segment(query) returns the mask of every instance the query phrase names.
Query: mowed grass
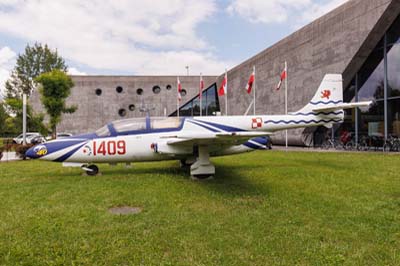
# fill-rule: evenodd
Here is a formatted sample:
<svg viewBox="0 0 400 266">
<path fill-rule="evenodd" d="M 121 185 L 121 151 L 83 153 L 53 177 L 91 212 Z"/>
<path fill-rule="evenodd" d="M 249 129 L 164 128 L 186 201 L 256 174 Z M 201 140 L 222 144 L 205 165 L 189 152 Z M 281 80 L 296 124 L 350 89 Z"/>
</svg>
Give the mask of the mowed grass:
<svg viewBox="0 0 400 266">
<path fill-rule="evenodd" d="M 364 265 L 400 265 L 400 155 L 266 151 L 212 159 L 218 171 L 214 180 L 203 182 L 192 181 L 188 177 L 188 171 L 181 169 L 176 161 L 134 164 L 132 169 L 116 166 L 100 165 L 102 175 L 94 177 L 84 176 L 79 168 L 62 168 L 60 164 L 37 161 L 5 163 L 0 164 L 0 265 Z M 142 213 L 131 215 L 116 215 L 109 213 L 108 209 L 116 206 L 130 206 L 143 208 Z"/>
</svg>

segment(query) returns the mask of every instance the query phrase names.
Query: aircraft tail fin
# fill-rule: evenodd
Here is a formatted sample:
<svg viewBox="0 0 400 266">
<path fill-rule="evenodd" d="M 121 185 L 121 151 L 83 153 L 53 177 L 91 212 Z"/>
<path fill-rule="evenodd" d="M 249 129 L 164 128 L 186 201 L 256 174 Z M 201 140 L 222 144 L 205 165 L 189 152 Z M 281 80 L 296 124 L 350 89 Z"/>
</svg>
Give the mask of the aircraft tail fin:
<svg viewBox="0 0 400 266">
<path fill-rule="evenodd" d="M 319 87 L 311 101 L 303 108 L 298 112 L 311 112 L 319 108 L 341 104 L 343 104 L 343 83 L 341 74 L 326 74 L 321 83 Z"/>
<path fill-rule="evenodd" d="M 321 121 L 325 121 L 324 125 L 328 127 L 332 126 L 332 121 L 336 123 L 344 119 L 344 109 L 348 109 L 360 107 L 369 106 L 372 102 L 343 103 L 343 83 L 341 74 L 326 74 L 317 91 L 311 101 L 303 108 L 297 112 L 291 114 L 306 115 L 315 115 L 321 118 L 320 122 Z"/>
</svg>

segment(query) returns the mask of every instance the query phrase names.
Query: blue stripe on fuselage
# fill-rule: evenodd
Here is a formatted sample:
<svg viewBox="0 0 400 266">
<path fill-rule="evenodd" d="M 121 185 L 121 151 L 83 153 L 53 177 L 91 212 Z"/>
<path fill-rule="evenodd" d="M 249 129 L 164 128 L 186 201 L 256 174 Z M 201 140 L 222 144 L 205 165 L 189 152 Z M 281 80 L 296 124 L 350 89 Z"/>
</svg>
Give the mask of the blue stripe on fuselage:
<svg viewBox="0 0 400 266">
<path fill-rule="evenodd" d="M 187 121 L 189 122 L 202 127 L 207 129 L 213 132 L 222 132 L 219 130 L 217 130 L 207 126 L 199 123 L 201 121 L 197 122 L 199 121 L 189 120 Z"/>
<path fill-rule="evenodd" d="M 84 142 L 84 143 L 81 144 L 83 145 L 80 145 L 67 153 L 54 160 L 56 162 L 63 162 L 73 155 L 73 154 L 86 144 L 88 142 Z"/>
<path fill-rule="evenodd" d="M 209 125 L 220 129 L 228 132 L 240 132 L 247 131 L 239 128 L 218 124 L 212 122 L 208 122 L 200 120 L 198 120 L 198 121 Z"/>
<path fill-rule="evenodd" d="M 258 150 L 261 149 L 267 149 L 264 147 L 262 147 L 252 143 L 248 141 L 249 142 L 245 142 L 243 145 L 249 148 Z"/>
</svg>

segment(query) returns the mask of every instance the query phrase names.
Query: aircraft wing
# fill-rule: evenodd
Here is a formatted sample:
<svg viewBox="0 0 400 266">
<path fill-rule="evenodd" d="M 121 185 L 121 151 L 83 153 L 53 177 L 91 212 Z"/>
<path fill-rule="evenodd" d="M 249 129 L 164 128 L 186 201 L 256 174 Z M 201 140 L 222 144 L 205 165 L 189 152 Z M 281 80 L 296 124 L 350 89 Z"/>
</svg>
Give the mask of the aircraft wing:
<svg viewBox="0 0 400 266">
<path fill-rule="evenodd" d="M 357 107 L 365 107 L 369 106 L 372 102 L 373 101 L 366 101 L 366 102 L 348 103 L 344 103 L 340 104 L 330 105 L 322 107 L 318 107 L 312 110 L 315 112 L 326 112 L 339 110 L 356 108 Z"/>
<path fill-rule="evenodd" d="M 204 134 L 198 135 L 200 134 L 184 134 L 175 136 L 169 139 L 166 143 L 169 145 L 190 145 L 190 146 L 194 145 L 205 144 L 203 145 L 212 144 L 216 144 L 237 145 L 241 144 L 252 138 L 265 136 L 274 134 L 271 132 L 229 132 L 223 133 Z"/>
</svg>

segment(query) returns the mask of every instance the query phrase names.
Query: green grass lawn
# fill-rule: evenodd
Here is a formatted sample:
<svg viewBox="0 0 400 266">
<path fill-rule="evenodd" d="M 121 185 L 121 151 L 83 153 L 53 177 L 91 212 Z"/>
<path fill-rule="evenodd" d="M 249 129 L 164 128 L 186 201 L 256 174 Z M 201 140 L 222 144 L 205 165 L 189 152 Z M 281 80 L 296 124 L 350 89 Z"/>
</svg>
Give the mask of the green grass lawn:
<svg viewBox="0 0 400 266">
<path fill-rule="evenodd" d="M 130 169 L 100 165 L 102 175 L 94 177 L 82 176 L 80 168 L 62 168 L 60 164 L 36 161 L 5 163 L 0 164 L 0 265 L 400 265 L 400 155 L 293 152 L 266 151 L 213 159 L 217 172 L 214 180 L 203 182 L 190 181 L 188 171 L 180 169 L 177 162 L 139 163 Z M 110 215 L 108 208 L 125 205 L 143 208 L 143 212 L 133 215 Z"/>
</svg>

